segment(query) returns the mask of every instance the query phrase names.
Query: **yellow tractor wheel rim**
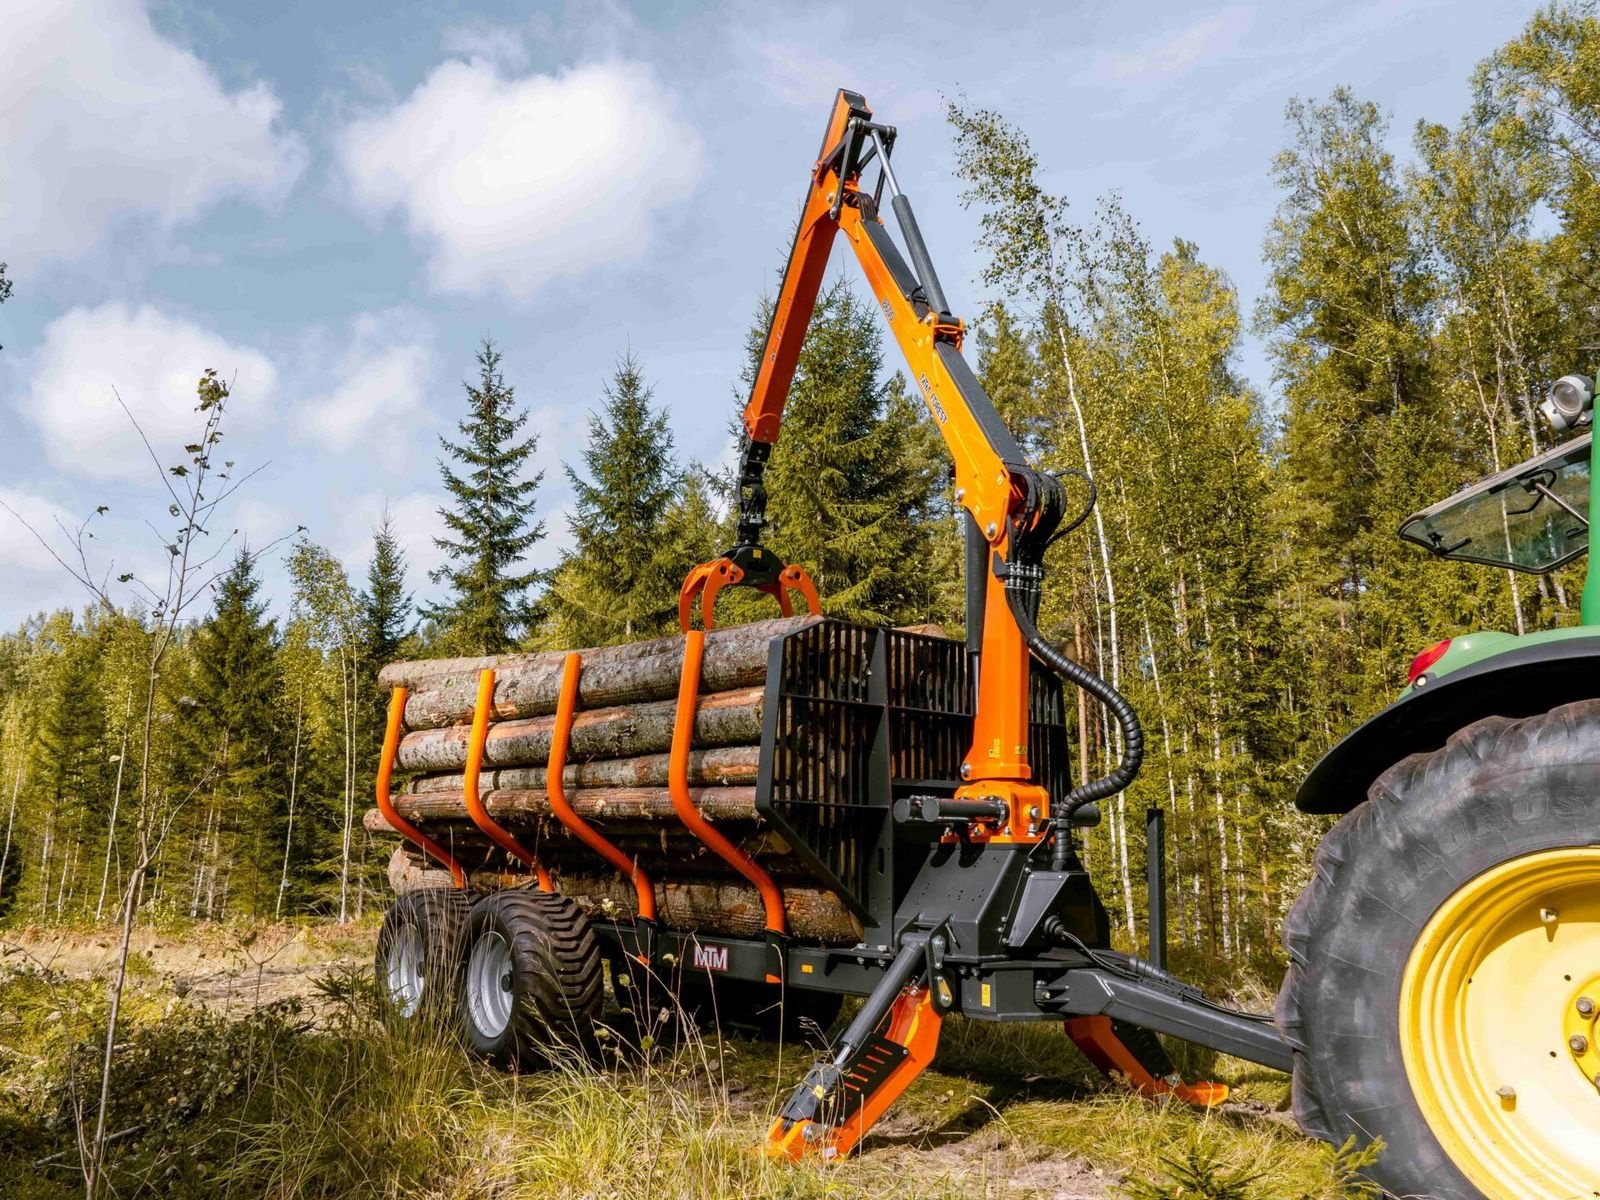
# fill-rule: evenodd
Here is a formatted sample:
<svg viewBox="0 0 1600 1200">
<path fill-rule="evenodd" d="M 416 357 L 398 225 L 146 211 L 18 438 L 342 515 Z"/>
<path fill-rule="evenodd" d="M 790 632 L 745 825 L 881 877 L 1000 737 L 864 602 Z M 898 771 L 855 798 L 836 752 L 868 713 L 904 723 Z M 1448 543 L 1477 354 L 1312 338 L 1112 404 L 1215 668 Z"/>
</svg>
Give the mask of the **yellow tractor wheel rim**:
<svg viewBox="0 0 1600 1200">
<path fill-rule="evenodd" d="M 1427 924 L 1406 962 L 1399 999 L 1399 1041 L 1408 1081 L 1431 1130 L 1451 1160 L 1490 1200 L 1563 1200 L 1600 1195 L 1600 1024 L 1600 845 L 1543 851 L 1506 861 L 1468 882 L 1444 902 Z"/>
</svg>

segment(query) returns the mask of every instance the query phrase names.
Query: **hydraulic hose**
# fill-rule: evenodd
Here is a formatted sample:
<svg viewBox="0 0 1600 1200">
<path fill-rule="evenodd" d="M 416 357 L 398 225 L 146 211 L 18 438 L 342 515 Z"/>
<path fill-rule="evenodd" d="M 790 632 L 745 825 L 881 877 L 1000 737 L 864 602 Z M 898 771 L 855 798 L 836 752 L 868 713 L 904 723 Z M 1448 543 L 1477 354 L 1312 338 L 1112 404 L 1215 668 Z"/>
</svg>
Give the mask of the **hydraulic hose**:
<svg viewBox="0 0 1600 1200">
<path fill-rule="evenodd" d="M 1142 764 L 1144 749 L 1142 728 L 1135 712 L 1123 696 L 1106 680 L 1061 652 L 1040 633 L 1034 621 L 1043 573 L 1040 568 L 1014 565 L 1008 568 L 1005 587 L 1009 608 L 1031 653 L 1060 676 L 1094 696 L 1115 716 L 1123 735 L 1123 752 L 1119 764 L 1107 775 L 1073 788 L 1058 806 L 1053 806 L 1051 821 L 1054 831 L 1052 870 L 1065 870 L 1069 858 L 1072 815 L 1080 808 L 1117 794 L 1132 783 Z"/>
</svg>

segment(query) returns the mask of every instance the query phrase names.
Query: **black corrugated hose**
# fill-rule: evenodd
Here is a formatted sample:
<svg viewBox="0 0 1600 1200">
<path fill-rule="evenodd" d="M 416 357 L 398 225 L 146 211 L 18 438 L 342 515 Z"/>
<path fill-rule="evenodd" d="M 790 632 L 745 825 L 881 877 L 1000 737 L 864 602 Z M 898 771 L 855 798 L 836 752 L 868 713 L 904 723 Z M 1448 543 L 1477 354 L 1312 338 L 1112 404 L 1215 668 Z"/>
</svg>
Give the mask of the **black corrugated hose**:
<svg viewBox="0 0 1600 1200">
<path fill-rule="evenodd" d="M 1066 680 L 1091 694 L 1111 711 L 1122 731 L 1124 746 L 1121 760 L 1112 773 L 1076 787 L 1051 811 L 1054 834 L 1052 869 L 1059 871 L 1066 869 L 1071 843 L 1071 816 L 1080 808 L 1116 794 L 1130 785 L 1140 769 L 1144 753 L 1142 728 L 1136 714 L 1126 700 L 1110 683 L 1060 651 L 1038 631 L 1035 621 L 1043 575 L 1042 566 L 1010 565 L 1006 570 L 1005 586 L 1009 607 L 1027 645 L 1035 657 Z"/>
</svg>

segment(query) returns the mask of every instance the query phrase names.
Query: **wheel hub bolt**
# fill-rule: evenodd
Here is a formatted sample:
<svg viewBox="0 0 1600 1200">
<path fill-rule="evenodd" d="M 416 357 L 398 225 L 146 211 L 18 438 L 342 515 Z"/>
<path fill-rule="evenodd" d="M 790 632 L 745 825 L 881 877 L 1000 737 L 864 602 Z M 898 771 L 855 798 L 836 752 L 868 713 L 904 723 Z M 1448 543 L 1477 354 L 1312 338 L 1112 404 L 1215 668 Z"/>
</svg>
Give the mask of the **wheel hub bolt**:
<svg viewBox="0 0 1600 1200">
<path fill-rule="evenodd" d="M 1582 1055 L 1587 1052 L 1589 1044 L 1587 1038 L 1580 1034 L 1574 1035 L 1569 1039 L 1568 1045 L 1572 1052 L 1577 1055 Z"/>
<path fill-rule="evenodd" d="M 1512 1110 L 1515 1106 L 1517 1095 L 1515 1088 L 1509 1085 L 1502 1085 L 1496 1092 L 1502 1103 L 1502 1107 L 1507 1110 Z"/>
<path fill-rule="evenodd" d="M 1595 1002 L 1589 996 L 1583 996 L 1578 999 L 1576 1003 L 1576 1008 L 1579 1014 L 1586 1018 L 1593 1016 L 1596 1010 Z"/>
</svg>

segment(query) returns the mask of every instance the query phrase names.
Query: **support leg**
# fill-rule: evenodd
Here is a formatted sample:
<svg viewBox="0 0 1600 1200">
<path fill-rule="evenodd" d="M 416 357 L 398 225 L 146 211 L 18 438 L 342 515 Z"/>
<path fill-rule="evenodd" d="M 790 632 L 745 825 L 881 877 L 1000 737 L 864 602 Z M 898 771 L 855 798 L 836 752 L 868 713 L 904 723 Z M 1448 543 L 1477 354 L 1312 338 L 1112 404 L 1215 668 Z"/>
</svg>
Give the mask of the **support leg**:
<svg viewBox="0 0 1600 1200">
<path fill-rule="evenodd" d="M 842 1036 L 834 1059 L 816 1064 L 790 1098 L 768 1132 L 767 1150 L 770 1155 L 797 1160 L 810 1153 L 830 1159 L 849 1154 L 881 1116 L 934 1059 L 944 1011 L 949 1007 L 948 983 L 927 978 L 928 949 L 925 938 L 905 943 L 888 972 Z M 877 1032 L 887 1014 L 887 1029 Z"/>
<path fill-rule="evenodd" d="M 1065 1023 L 1066 1033 L 1091 1062 L 1106 1076 L 1121 1075 L 1141 1094 L 1153 1098 L 1170 1094 L 1185 1103 L 1201 1107 L 1215 1107 L 1229 1096 L 1228 1085 L 1206 1082 L 1186 1083 L 1178 1076 L 1155 1035 L 1134 1027 L 1126 1028 L 1127 1041 L 1109 1016 L 1094 1015 L 1068 1018 Z"/>
</svg>

